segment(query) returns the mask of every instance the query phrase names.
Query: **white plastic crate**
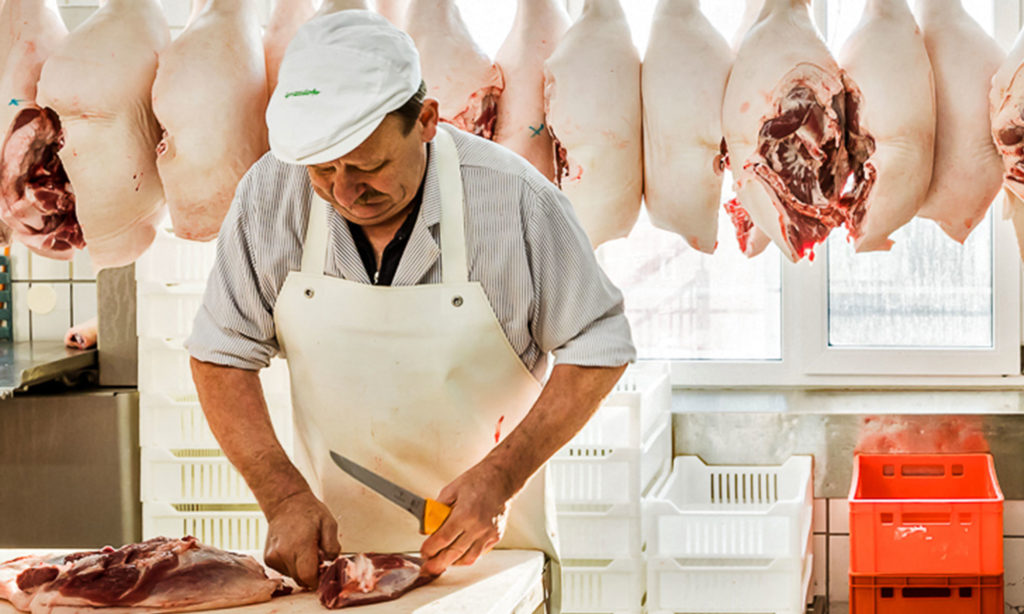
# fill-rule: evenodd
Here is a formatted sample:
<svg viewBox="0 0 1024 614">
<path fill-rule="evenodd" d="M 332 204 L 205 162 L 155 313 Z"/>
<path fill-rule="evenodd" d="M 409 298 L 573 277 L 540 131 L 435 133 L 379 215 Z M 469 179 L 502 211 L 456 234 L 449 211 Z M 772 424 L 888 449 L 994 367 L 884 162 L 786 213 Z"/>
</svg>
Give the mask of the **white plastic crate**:
<svg viewBox="0 0 1024 614">
<path fill-rule="evenodd" d="M 230 503 L 256 503 L 256 499 L 242 477 L 228 459 L 215 450 L 208 451 L 218 455 L 200 456 L 179 456 L 167 450 L 158 448 L 143 448 L 141 458 L 141 482 L 142 500 L 148 502 L 189 503 L 209 503 L 213 504 Z"/>
<path fill-rule="evenodd" d="M 263 550 L 268 524 L 259 508 L 253 505 L 211 505 L 207 506 L 187 505 L 173 505 L 165 503 L 143 503 L 143 540 L 159 536 L 176 537 L 192 535 L 202 542 L 219 548 L 233 550 Z"/>
<path fill-rule="evenodd" d="M 140 393 L 156 393 L 173 399 L 194 398 L 196 394 L 192 379 L 188 353 L 183 346 L 183 339 L 140 338 L 138 356 Z M 260 375 L 265 395 L 288 395 L 290 389 L 286 362 L 282 359 L 274 359 L 268 368 L 261 370 Z"/>
<path fill-rule="evenodd" d="M 672 473 L 661 489 L 643 501 L 648 556 L 688 559 L 772 559 L 783 557 L 797 559 L 802 558 L 810 531 L 812 512 L 812 458 L 808 456 L 793 456 L 780 466 L 707 466 L 697 456 L 681 456 L 674 459 Z"/>
<path fill-rule="evenodd" d="M 777 561 L 761 566 L 745 566 L 741 565 L 721 566 L 710 565 L 686 567 L 673 558 L 648 558 L 647 609 L 650 614 L 691 614 L 740 613 L 805 614 L 813 566 L 813 556 L 809 552 L 800 565 L 794 568 Z"/>
<path fill-rule="evenodd" d="M 556 454 L 550 462 L 556 501 L 559 505 L 611 505 L 639 502 L 641 494 L 665 467 L 671 457 L 672 449 L 672 436 L 670 415 L 665 415 L 658 426 L 641 448 L 595 444 L 580 444 L 571 442 Z"/>
<path fill-rule="evenodd" d="M 641 361 L 630 365 L 606 399 L 604 405 L 622 405 L 631 407 L 636 411 L 637 421 L 635 422 L 637 433 L 635 441 L 639 442 L 643 438 L 649 436 L 652 430 L 657 426 L 660 415 L 671 411 L 671 391 L 670 364 L 666 362 Z"/>
<path fill-rule="evenodd" d="M 201 306 L 205 287 L 201 281 L 181 284 L 168 284 L 139 281 L 137 285 L 137 332 L 140 337 L 169 338 L 186 338 L 191 332 L 196 314 Z"/>
<path fill-rule="evenodd" d="M 140 444 L 144 447 L 155 447 L 169 449 L 217 448 L 218 444 L 209 427 L 197 397 L 181 397 L 177 399 L 154 393 L 141 393 L 140 398 Z M 271 395 L 267 399 L 271 420 L 278 438 L 285 450 L 290 451 L 292 444 L 292 425 L 290 401 L 287 396 Z"/>
<path fill-rule="evenodd" d="M 612 559 L 641 556 L 641 516 L 638 503 L 620 504 L 606 510 L 603 505 L 594 510 L 586 510 L 574 509 L 570 511 L 559 510 L 557 514 L 560 555 L 567 559 Z"/>
<path fill-rule="evenodd" d="M 216 241 L 204 242 L 189 241 L 175 237 L 170 229 L 162 226 L 158 229 L 154 241 L 144 254 L 135 263 L 136 280 L 149 282 L 172 283 L 199 282 L 204 285 L 216 259 Z"/>
<path fill-rule="evenodd" d="M 611 614 L 640 614 L 645 585 L 643 559 L 635 559 L 610 560 L 582 560 L 562 559 L 562 611 L 568 613 Z"/>
</svg>

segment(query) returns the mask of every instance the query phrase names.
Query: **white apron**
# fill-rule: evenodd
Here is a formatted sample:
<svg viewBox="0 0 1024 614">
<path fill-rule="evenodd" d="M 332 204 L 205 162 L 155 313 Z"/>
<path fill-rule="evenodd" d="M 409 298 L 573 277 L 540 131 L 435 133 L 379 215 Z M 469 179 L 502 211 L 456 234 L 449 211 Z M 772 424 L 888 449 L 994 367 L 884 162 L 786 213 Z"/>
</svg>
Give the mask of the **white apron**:
<svg viewBox="0 0 1024 614">
<path fill-rule="evenodd" d="M 295 429 L 295 462 L 314 491 L 336 515 L 343 551 L 417 552 L 425 537 L 418 533 L 418 523 L 410 514 L 362 485 L 335 466 L 327 452 L 331 449 L 423 496 L 436 497 L 442 487 L 483 458 L 496 443 L 496 433 L 507 434 L 526 416 L 541 388 L 510 345 L 479 282 L 469 282 L 464 234 L 462 185 L 457 152 L 450 135 L 439 128 L 431 155 L 437 158 L 442 213 L 440 226 L 442 283 L 399 287 L 380 287 L 328 276 L 323 273 L 328 238 L 327 203 L 314 194 L 303 250 L 301 271 L 288 273 L 274 311 L 278 342 L 289 364 Z M 512 502 L 506 532 L 498 548 L 539 549 L 549 555 L 551 567 L 551 612 L 559 612 L 560 581 L 553 500 L 547 493 L 546 466 L 534 476 Z"/>
</svg>

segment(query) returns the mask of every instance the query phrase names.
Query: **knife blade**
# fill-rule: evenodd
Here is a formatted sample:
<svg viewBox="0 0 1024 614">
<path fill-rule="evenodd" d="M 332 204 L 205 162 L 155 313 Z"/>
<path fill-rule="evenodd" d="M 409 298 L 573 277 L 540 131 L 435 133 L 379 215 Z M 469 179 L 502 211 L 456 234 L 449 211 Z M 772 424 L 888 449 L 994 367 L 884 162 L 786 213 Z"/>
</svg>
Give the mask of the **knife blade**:
<svg viewBox="0 0 1024 614">
<path fill-rule="evenodd" d="M 450 514 L 450 507 L 433 499 L 422 497 L 386 479 L 372 471 L 331 450 L 330 455 L 335 464 L 348 474 L 363 484 L 410 513 L 419 520 L 420 526 L 419 530 L 421 534 L 429 535 L 434 533 Z"/>
</svg>

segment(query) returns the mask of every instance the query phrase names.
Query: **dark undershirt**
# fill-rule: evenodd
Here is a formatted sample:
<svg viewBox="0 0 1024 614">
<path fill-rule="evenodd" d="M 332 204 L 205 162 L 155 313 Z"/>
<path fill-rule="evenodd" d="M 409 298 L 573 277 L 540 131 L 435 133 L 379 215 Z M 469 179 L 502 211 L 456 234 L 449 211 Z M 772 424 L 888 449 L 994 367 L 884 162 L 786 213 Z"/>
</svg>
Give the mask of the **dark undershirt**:
<svg viewBox="0 0 1024 614">
<path fill-rule="evenodd" d="M 383 251 L 381 258 L 381 266 L 378 274 L 374 249 L 361 225 L 346 220 L 356 247 L 372 285 L 391 286 L 399 264 L 412 232 L 421 206 L 426 172 L 416 194 L 410 202 L 410 210 L 407 217 Z"/>
</svg>

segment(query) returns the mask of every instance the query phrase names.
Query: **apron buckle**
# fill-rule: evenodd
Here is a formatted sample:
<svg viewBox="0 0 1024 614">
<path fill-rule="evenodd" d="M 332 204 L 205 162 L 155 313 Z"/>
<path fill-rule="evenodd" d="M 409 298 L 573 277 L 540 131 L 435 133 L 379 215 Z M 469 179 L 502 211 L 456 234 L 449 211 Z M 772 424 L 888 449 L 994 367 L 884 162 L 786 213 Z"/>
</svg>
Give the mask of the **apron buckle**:
<svg viewBox="0 0 1024 614">
<path fill-rule="evenodd" d="M 453 306 L 457 307 L 461 307 L 462 306 L 464 301 L 462 297 L 458 295 L 456 295 L 452 300 L 451 302 Z"/>
<path fill-rule="evenodd" d="M 315 293 L 313 289 L 311 288 L 306 288 L 304 292 L 304 295 L 308 298 L 313 298 Z"/>
</svg>

